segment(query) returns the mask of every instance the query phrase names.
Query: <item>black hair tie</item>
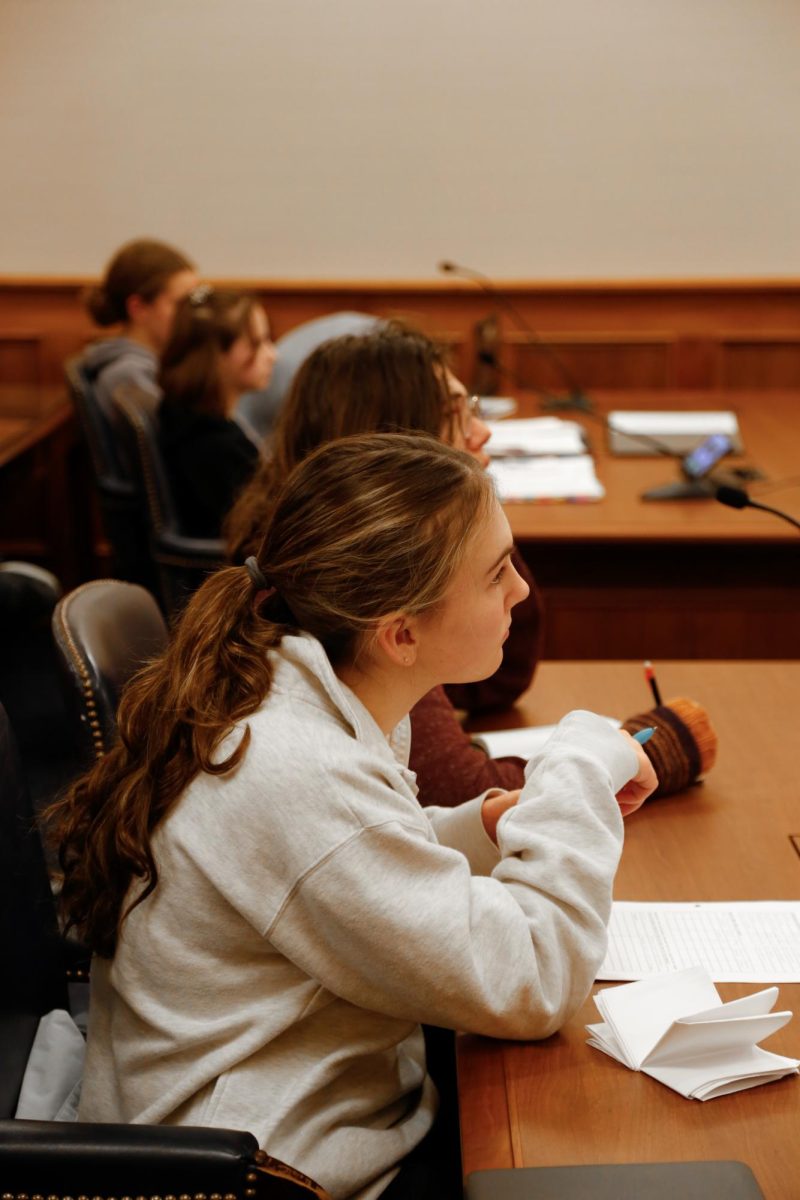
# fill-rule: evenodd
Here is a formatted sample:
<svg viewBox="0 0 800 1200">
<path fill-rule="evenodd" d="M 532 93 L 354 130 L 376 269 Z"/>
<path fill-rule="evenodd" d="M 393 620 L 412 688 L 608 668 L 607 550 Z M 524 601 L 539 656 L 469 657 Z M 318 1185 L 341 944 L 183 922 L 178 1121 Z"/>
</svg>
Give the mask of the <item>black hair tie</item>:
<svg viewBox="0 0 800 1200">
<path fill-rule="evenodd" d="M 244 566 L 255 588 L 260 591 L 270 590 L 270 586 L 267 581 L 261 569 L 255 556 L 250 556 L 244 561 Z"/>
</svg>

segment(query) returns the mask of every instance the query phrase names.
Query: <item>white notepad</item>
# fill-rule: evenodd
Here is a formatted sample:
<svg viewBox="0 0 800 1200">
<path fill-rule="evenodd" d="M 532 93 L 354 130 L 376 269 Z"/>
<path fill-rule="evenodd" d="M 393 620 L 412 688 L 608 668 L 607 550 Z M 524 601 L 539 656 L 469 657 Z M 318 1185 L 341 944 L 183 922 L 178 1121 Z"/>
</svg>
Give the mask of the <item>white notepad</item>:
<svg viewBox="0 0 800 1200">
<path fill-rule="evenodd" d="M 527 726 L 518 728 L 476 733 L 470 735 L 472 742 L 481 748 L 491 758 L 513 756 L 528 759 L 540 751 L 556 728 L 555 724 L 536 726 Z M 604 717 L 611 727 L 620 728 L 621 722 L 615 718 Z"/>
<path fill-rule="evenodd" d="M 517 456 L 561 455 L 585 454 L 586 446 L 582 428 L 577 422 L 554 417 L 511 419 L 487 422 L 491 436 L 485 447 L 490 457 Z"/>
<path fill-rule="evenodd" d="M 779 994 L 776 986 L 724 1004 L 706 971 L 697 966 L 683 971 L 656 976 L 615 988 L 602 989 L 593 998 L 604 1023 L 585 1026 L 590 1035 L 588 1043 L 631 1069 L 643 1072 L 688 1098 L 706 1100 L 770 1082 L 798 1072 L 800 1062 L 761 1049 L 757 1043 L 782 1028 L 792 1018 L 792 1012 L 771 1012 Z"/>
<path fill-rule="evenodd" d="M 593 459 L 588 454 L 545 457 L 513 457 L 492 459 L 488 469 L 494 480 L 500 502 L 527 501 L 596 501 L 604 498 L 605 490 L 596 476 Z"/>
</svg>

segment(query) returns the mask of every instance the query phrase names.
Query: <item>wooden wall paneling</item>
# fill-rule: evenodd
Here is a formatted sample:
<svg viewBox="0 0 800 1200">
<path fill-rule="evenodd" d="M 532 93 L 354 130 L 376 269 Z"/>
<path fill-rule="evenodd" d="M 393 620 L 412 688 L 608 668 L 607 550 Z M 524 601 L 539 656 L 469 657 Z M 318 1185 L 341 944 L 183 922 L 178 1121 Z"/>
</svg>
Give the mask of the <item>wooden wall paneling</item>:
<svg viewBox="0 0 800 1200">
<path fill-rule="evenodd" d="M 676 338 L 673 334 L 647 333 L 625 334 L 614 332 L 544 334 L 535 339 L 523 334 L 511 332 L 504 337 L 507 348 L 506 370 L 519 388 L 562 392 L 571 379 L 581 389 L 658 389 L 674 386 Z"/>
<path fill-rule="evenodd" d="M 800 379 L 800 282 L 760 280 L 561 283 L 503 282 L 495 299 L 469 284 L 451 280 L 418 282 L 216 280 L 219 286 L 243 287 L 257 292 L 267 307 L 276 337 L 302 322 L 332 311 L 346 310 L 410 318 L 425 331 L 452 344 L 457 368 L 471 383 L 475 364 L 475 326 L 495 314 L 500 338 L 514 352 L 506 354 L 510 371 L 517 356 L 525 360 L 519 366 L 538 386 L 555 387 L 556 381 L 523 345 L 525 336 L 507 311 L 510 303 L 530 328 L 565 352 L 585 386 L 729 388 L 798 386 Z M 38 367 L 31 358 L 15 358 L 8 369 L 32 382 L 60 383 L 63 360 L 98 334 L 81 305 L 81 292 L 91 279 L 0 279 L 0 337 L 36 337 L 40 343 Z"/>
<path fill-rule="evenodd" d="M 678 281 L 567 283 L 506 282 L 499 284 L 497 299 L 464 282 L 354 282 L 218 280 L 219 286 L 245 287 L 258 293 L 268 309 L 276 338 L 299 323 L 328 312 L 348 310 L 410 318 L 425 331 L 453 344 L 457 367 L 470 381 L 475 363 L 475 325 L 496 313 L 500 338 L 525 356 L 524 370 L 534 379 L 539 368 L 521 348 L 521 332 L 508 314 L 511 303 L 531 329 L 571 354 L 592 386 L 685 386 L 689 388 L 745 388 L 749 386 L 797 386 L 799 377 L 800 281 Z M 88 279 L 0 278 L 0 335 L 15 337 L 35 335 L 40 341 L 40 383 L 60 383 L 62 361 L 97 334 L 79 301 Z M 35 372 L 34 364 L 14 360 L 14 372 Z M 547 387 L 555 383 L 546 373 Z"/>
<path fill-rule="evenodd" d="M 763 334 L 736 334 L 728 333 L 720 335 L 719 387 L 739 390 L 786 389 L 800 388 L 800 328 L 791 332 Z"/>
<path fill-rule="evenodd" d="M 0 335 L 0 382 L 4 383 L 40 385 L 43 381 L 42 362 L 42 338 L 40 332 L 13 331 L 1 330 Z"/>
<path fill-rule="evenodd" d="M 568 543 L 521 542 L 519 547 L 535 578 L 545 606 L 544 657 L 554 659 L 654 658 L 711 659 L 800 658 L 800 590 L 798 586 L 798 550 L 794 541 L 784 545 L 711 543 L 682 546 L 629 542 L 616 554 L 609 547 L 576 541 Z"/>
</svg>

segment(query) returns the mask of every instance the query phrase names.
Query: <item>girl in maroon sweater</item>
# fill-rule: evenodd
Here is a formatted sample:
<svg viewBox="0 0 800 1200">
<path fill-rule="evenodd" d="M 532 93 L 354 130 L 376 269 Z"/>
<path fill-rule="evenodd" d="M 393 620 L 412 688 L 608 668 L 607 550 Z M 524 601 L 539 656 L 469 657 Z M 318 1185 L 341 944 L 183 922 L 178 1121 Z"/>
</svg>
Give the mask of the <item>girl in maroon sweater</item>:
<svg viewBox="0 0 800 1200">
<path fill-rule="evenodd" d="M 442 351 L 425 335 L 392 322 L 366 335 L 339 337 L 315 349 L 299 370 L 275 430 L 270 455 L 237 501 L 225 524 L 229 556 L 233 562 L 243 562 L 260 540 L 264 521 L 279 487 L 294 465 L 322 443 L 352 434 L 414 430 L 429 433 L 472 455 L 485 466 L 489 463 L 485 448 L 490 433 L 477 411 L 477 402 L 448 368 Z M 529 598 L 516 606 L 501 668 L 490 679 L 473 684 L 435 688 L 412 709 L 411 768 L 416 772 L 421 804 L 457 805 L 491 787 L 513 789 L 522 786 L 524 762 L 519 758 L 491 759 L 471 744 L 456 715 L 456 707 L 472 714 L 509 707 L 530 684 L 541 650 L 541 608 L 537 589 L 519 554 L 514 555 L 514 565 L 530 586 Z"/>
</svg>

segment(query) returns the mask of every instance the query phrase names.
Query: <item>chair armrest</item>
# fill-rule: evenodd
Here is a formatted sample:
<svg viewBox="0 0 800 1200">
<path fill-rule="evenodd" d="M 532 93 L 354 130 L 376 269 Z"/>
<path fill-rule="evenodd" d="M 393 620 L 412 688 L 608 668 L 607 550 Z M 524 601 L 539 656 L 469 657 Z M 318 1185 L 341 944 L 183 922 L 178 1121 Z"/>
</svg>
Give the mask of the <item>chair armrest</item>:
<svg viewBox="0 0 800 1200">
<path fill-rule="evenodd" d="M 168 529 L 162 529 L 158 534 L 156 540 L 156 552 L 158 558 L 171 557 L 178 558 L 190 565 L 215 567 L 225 565 L 225 545 L 222 539 L 209 539 L 185 536 Z"/>
<path fill-rule="evenodd" d="M 206 1127 L 96 1124 L 10 1120 L 0 1122 L 0 1179 L 3 1193 L 51 1196 L 193 1196 L 219 1194 L 275 1200 L 322 1200 L 327 1194 L 311 1180 L 260 1151 L 256 1140 L 251 1133 Z"/>
</svg>

